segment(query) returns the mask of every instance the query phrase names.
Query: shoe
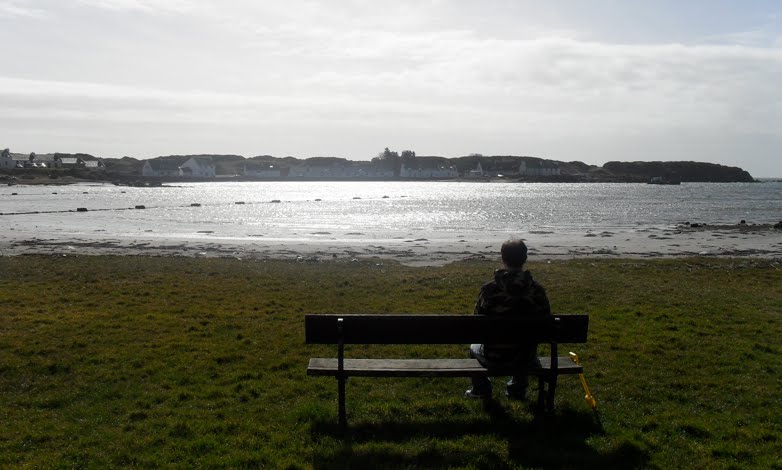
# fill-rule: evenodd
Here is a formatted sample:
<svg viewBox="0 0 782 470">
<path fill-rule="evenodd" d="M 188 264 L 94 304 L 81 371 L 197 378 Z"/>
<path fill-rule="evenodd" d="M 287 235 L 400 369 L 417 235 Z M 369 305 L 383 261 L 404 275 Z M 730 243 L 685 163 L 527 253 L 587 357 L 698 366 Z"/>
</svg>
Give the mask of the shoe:
<svg viewBox="0 0 782 470">
<path fill-rule="evenodd" d="M 466 398 L 479 399 L 487 399 L 491 398 L 491 391 L 476 391 L 471 387 L 465 391 L 464 395 Z"/>
</svg>

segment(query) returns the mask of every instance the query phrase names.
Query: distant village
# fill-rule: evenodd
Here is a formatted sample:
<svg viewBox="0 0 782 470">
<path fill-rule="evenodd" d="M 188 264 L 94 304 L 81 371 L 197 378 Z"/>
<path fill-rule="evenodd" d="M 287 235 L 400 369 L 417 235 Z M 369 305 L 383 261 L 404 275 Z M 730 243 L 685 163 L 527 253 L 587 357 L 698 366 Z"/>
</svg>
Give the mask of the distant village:
<svg viewBox="0 0 782 470">
<path fill-rule="evenodd" d="M 104 168 L 104 164 L 102 160 L 91 156 L 79 157 L 62 155 L 57 153 L 51 154 L 38 154 L 34 153 L 26 154 L 13 153 L 8 149 L 4 149 L 0 155 L 0 169 L 41 169 L 78 168 L 99 169 Z"/>
<path fill-rule="evenodd" d="M 356 161 L 338 157 L 282 158 L 265 155 L 248 158 L 238 155 L 174 155 L 142 160 L 130 157 L 116 158 L 101 158 L 82 153 L 72 154 L 64 153 L 30 154 L 14 153 L 7 148 L 0 153 L 0 179 L 15 181 L 19 179 L 50 179 L 107 181 L 119 184 L 156 184 L 173 181 L 349 180 L 496 180 L 546 182 L 650 182 L 657 178 L 685 182 L 753 182 L 754 178 L 741 168 L 709 163 L 688 161 L 622 162 L 614 161 L 598 166 L 576 161 L 566 162 L 528 156 L 487 156 L 476 154 L 452 158 L 416 155 L 414 151 L 405 150 L 400 153 L 387 148 L 369 161 Z"/>
<path fill-rule="evenodd" d="M 401 156 L 387 149 L 370 161 L 354 161 L 333 157 L 317 157 L 301 160 L 290 157 L 279 159 L 269 156 L 250 159 L 234 156 L 168 156 L 139 161 L 137 169 L 125 165 L 123 170 L 114 167 L 112 172 L 158 179 L 186 179 L 201 180 L 242 177 L 253 179 L 409 179 L 439 180 L 463 178 L 560 176 L 561 172 L 559 162 L 532 157 L 485 157 L 476 154 L 466 157 L 467 161 L 456 161 L 443 157 L 417 156 L 411 151 L 403 151 Z M 80 169 L 105 170 L 112 167 L 113 159 L 103 159 L 84 154 L 21 154 L 5 149 L 0 156 L 0 169 L 32 170 L 61 169 Z"/>
<path fill-rule="evenodd" d="M 559 166 L 552 162 L 543 162 L 530 165 L 523 161 L 498 162 L 485 169 L 480 161 L 473 168 L 461 173 L 456 165 L 449 163 L 446 159 L 437 157 L 425 157 L 401 163 L 398 169 L 372 162 L 326 161 L 304 162 L 294 166 L 286 166 L 278 164 L 251 162 L 244 165 L 239 175 L 248 177 L 266 179 L 391 179 L 395 178 L 410 179 L 444 179 L 513 176 L 551 176 L 560 174 Z M 145 161 L 141 171 L 143 177 L 155 177 L 214 178 L 218 176 L 215 163 L 211 157 L 192 157 L 180 164 L 175 160 L 157 159 Z"/>
</svg>

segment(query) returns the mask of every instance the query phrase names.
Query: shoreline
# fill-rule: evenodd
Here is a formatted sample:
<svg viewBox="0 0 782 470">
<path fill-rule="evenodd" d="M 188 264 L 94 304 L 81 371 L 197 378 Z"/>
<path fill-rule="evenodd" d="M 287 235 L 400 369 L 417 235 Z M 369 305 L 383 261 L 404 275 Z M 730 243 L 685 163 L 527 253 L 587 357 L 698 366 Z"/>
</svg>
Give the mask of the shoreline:
<svg viewBox="0 0 782 470">
<path fill-rule="evenodd" d="M 490 224 L 480 217 L 485 208 L 474 199 L 466 209 L 448 203 L 442 210 L 429 199 L 429 186 L 380 187 L 374 184 L 343 188 L 328 183 L 302 193 L 301 186 L 262 189 L 238 185 L 234 194 L 192 185 L 182 189 L 130 189 L 109 187 L 104 183 L 93 182 L 62 189 L 20 186 L 18 193 L 4 190 L 8 202 L 0 212 L 4 222 L 0 231 L 0 255 L 102 255 L 218 257 L 250 259 L 319 260 L 387 259 L 414 266 L 439 266 L 462 260 L 498 260 L 499 246 L 508 238 L 523 238 L 529 246 L 531 260 L 594 258 L 668 258 L 692 256 L 782 258 L 782 226 L 778 213 L 779 188 L 758 192 L 759 185 L 733 191 L 706 191 L 707 196 L 700 199 L 701 211 L 655 211 L 647 206 L 650 200 L 670 204 L 694 194 L 692 190 L 679 194 L 653 187 L 637 193 L 646 194 L 624 217 L 577 217 L 570 221 L 567 209 L 554 218 L 552 210 L 526 213 L 518 218 L 501 204 L 491 210 L 500 212 L 504 223 Z M 518 205 L 544 203 L 547 197 L 541 188 L 530 189 L 529 196 L 501 187 L 498 194 Z M 755 194 L 761 211 L 744 204 L 722 211 L 710 198 L 711 192 L 740 202 L 742 193 Z M 604 201 L 637 191 L 603 190 L 598 209 L 613 214 Z M 568 197 L 592 197 L 592 188 L 575 188 Z M 361 219 L 364 212 L 375 218 L 390 214 L 387 220 Z M 431 211 L 444 221 L 433 224 Z M 492 189 L 486 186 L 473 190 L 481 194 Z M 438 188 L 453 196 L 454 189 Z M 651 210 L 655 217 L 643 216 Z"/>
<path fill-rule="evenodd" d="M 29 175 L 25 177 L 0 178 L 0 185 L 15 186 L 61 186 L 75 184 L 102 184 L 132 187 L 163 187 L 191 183 L 229 183 L 246 182 L 265 183 L 288 182 L 413 182 L 506 183 L 609 184 L 649 184 L 649 180 L 642 178 L 602 177 L 580 177 L 569 175 L 558 177 L 533 176 L 523 177 L 498 177 L 494 176 L 443 178 L 377 178 L 361 177 L 347 178 L 337 177 L 333 178 L 321 177 L 316 178 L 298 177 L 270 178 L 239 176 L 224 176 L 213 178 L 173 178 L 147 177 L 139 175 L 115 175 L 95 178 L 68 176 L 60 176 L 53 178 L 43 175 Z M 681 184 L 694 183 L 740 183 L 759 183 L 782 182 L 782 178 L 770 177 L 768 178 L 753 178 L 753 181 L 742 181 L 738 180 L 724 181 L 705 180 L 701 181 L 682 181 Z"/>
<path fill-rule="evenodd" d="M 264 260 L 272 259 L 317 262 L 324 261 L 393 260 L 408 266 L 441 266 L 455 262 L 471 260 L 499 260 L 499 247 L 505 237 L 473 239 L 460 235 L 453 239 L 409 238 L 379 239 L 336 239 L 325 233 L 308 234 L 310 238 L 228 238 L 205 233 L 197 237 L 169 236 L 141 236 L 107 237 L 101 234 L 20 239 L 7 232 L 0 233 L 0 256 L 41 255 L 66 256 L 118 255 L 127 256 L 230 258 Z M 773 225 L 727 225 L 683 224 L 668 228 L 643 228 L 621 231 L 588 231 L 584 234 L 537 231 L 517 234 L 528 244 L 530 261 L 538 261 L 595 258 L 678 258 L 698 256 L 713 257 L 749 257 L 769 259 L 782 259 L 782 231 Z"/>
</svg>

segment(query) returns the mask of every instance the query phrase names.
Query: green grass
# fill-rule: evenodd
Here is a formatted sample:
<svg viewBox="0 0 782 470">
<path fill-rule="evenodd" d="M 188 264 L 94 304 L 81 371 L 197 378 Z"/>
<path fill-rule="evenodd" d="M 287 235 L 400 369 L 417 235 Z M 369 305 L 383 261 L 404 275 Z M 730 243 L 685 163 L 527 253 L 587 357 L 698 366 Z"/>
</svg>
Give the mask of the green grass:
<svg viewBox="0 0 782 470">
<path fill-rule="evenodd" d="M 470 313 L 479 286 L 491 277 L 492 263 L 459 263 L 440 268 L 411 268 L 383 261 L 309 263 L 208 259 L 121 257 L 0 257 L 0 468 L 213 467 L 330 468 L 334 467 L 597 468 L 782 468 L 782 365 L 782 270 L 778 262 L 745 259 L 625 260 L 534 263 L 529 268 L 547 288 L 554 312 L 591 314 L 589 343 L 577 346 L 600 411 L 595 415 L 584 402 L 582 389 L 576 377 L 562 378 L 557 396 L 557 412 L 550 420 L 538 422 L 527 405 L 498 398 L 487 405 L 461 398 L 466 379 L 351 379 L 348 384 L 349 433 L 342 435 L 336 425 L 336 384 L 334 379 L 306 377 L 308 357 L 334 355 L 336 348 L 303 344 L 303 313 Z M 355 346 L 347 348 L 348 357 L 464 357 L 466 346 Z"/>
</svg>

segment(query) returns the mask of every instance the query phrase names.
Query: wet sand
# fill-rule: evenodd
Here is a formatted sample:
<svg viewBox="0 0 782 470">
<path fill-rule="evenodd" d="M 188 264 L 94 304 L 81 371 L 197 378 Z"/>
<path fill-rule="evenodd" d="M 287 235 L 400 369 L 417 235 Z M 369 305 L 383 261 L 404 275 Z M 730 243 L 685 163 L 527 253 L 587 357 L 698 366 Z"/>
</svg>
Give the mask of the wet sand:
<svg viewBox="0 0 782 470">
<path fill-rule="evenodd" d="M 456 235 L 447 239 L 433 239 L 421 237 L 367 240 L 358 233 L 348 233 L 336 238 L 327 233 L 311 233 L 306 240 L 266 238 L 262 234 L 242 239 L 223 238 L 213 232 L 203 232 L 194 238 L 170 238 L 154 237 L 112 238 L 100 233 L 72 238 L 33 237 L 20 239 L 11 231 L 0 231 L 0 255 L 9 256 L 36 254 L 65 256 L 90 255 L 227 257 L 246 259 L 285 259 L 303 261 L 378 259 L 395 260 L 405 265 L 436 266 L 463 260 L 497 260 L 501 238 L 475 240 L 466 235 Z M 644 228 L 616 231 L 587 231 L 583 233 L 557 233 L 549 231 L 533 231 L 517 234 L 528 242 L 531 260 L 590 258 L 659 258 L 692 256 L 782 258 L 782 231 L 769 224 L 759 225 L 745 224 L 731 225 L 684 224 L 665 228 Z"/>
</svg>

